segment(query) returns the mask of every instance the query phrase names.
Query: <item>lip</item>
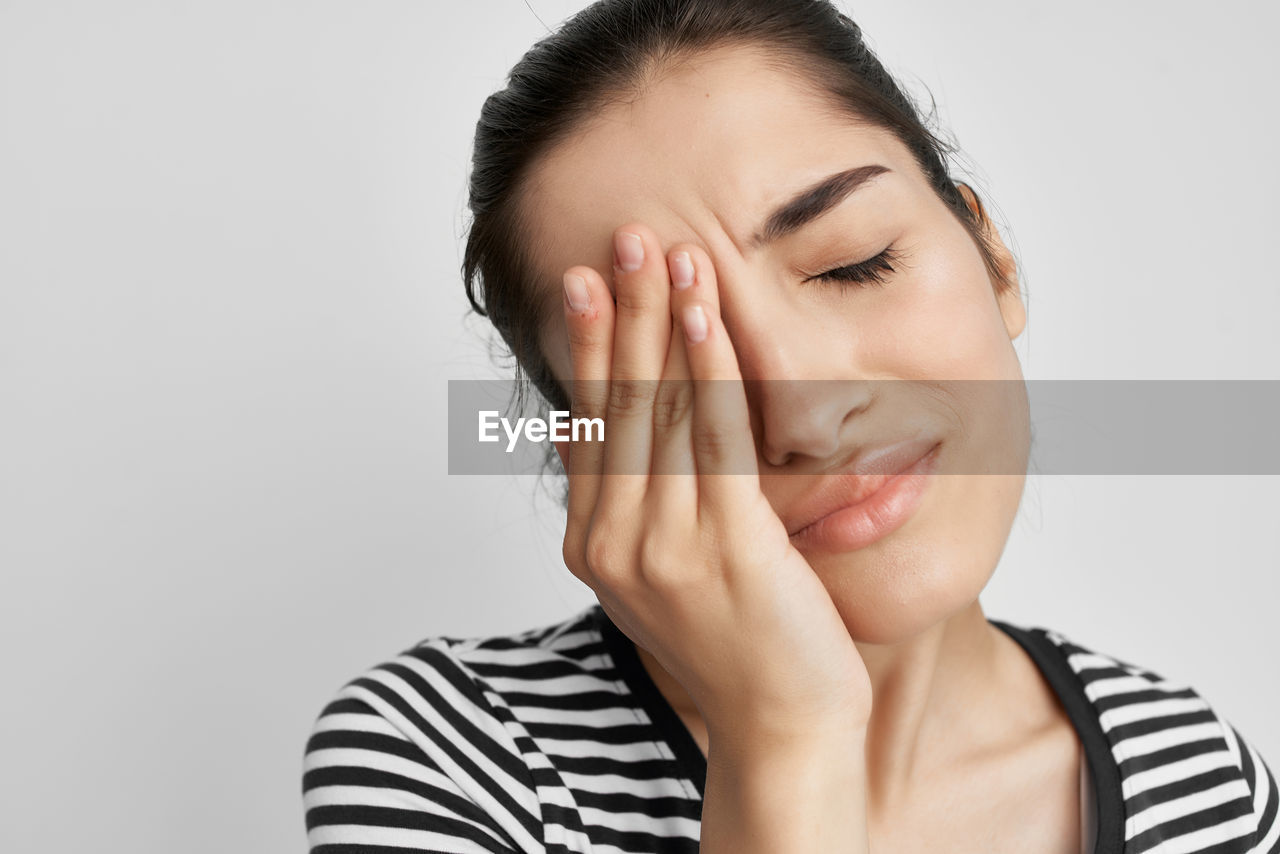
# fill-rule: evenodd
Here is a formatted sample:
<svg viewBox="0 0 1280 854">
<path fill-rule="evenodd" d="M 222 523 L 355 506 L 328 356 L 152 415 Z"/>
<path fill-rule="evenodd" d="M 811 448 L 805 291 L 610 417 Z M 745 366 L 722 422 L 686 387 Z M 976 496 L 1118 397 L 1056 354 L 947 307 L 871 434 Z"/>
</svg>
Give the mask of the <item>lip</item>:
<svg viewBox="0 0 1280 854">
<path fill-rule="evenodd" d="M 824 476 L 824 481 L 795 513 L 789 514 L 788 533 L 796 548 L 847 551 L 864 547 L 882 538 L 903 525 L 918 507 L 936 465 L 940 440 L 930 437 L 919 437 L 863 452 L 846 471 Z"/>
</svg>

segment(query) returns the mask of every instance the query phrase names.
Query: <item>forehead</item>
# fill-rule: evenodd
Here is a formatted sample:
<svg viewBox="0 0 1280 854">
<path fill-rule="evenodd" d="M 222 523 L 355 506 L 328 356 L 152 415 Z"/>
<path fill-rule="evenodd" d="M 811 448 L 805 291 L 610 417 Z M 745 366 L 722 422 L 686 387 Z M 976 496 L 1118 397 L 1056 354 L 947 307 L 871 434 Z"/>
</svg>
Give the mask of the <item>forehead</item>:
<svg viewBox="0 0 1280 854">
<path fill-rule="evenodd" d="M 893 181 L 925 181 L 908 149 L 889 132 L 862 122 L 835 104 L 803 75 L 754 47 L 731 46 L 709 50 L 669 66 L 645 82 L 634 97 L 607 104 L 535 164 L 526 181 L 522 203 L 537 301 L 545 319 L 540 338 L 554 369 L 566 350 L 560 306 L 560 278 L 566 268 L 581 264 L 592 266 L 609 282 L 612 263 L 611 235 L 617 227 L 638 220 L 654 230 L 666 246 L 688 241 L 706 248 L 716 266 L 742 258 L 746 243 L 772 209 L 814 182 L 857 166 L 878 163 L 894 171 Z"/>
<path fill-rule="evenodd" d="M 797 72 L 789 70 L 752 47 L 719 48 L 687 59 L 645 84 L 635 98 L 608 104 L 544 157 L 530 173 L 523 202 L 540 276 L 554 283 L 568 266 L 609 261 L 609 238 L 615 227 L 638 219 L 653 228 L 666 244 L 687 241 L 703 244 L 714 256 L 741 248 L 769 210 L 805 186 L 831 174 L 869 163 L 882 163 L 901 175 L 919 174 L 910 153 L 891 133 L 867 124 L 842 111 Z"/>
</svg>

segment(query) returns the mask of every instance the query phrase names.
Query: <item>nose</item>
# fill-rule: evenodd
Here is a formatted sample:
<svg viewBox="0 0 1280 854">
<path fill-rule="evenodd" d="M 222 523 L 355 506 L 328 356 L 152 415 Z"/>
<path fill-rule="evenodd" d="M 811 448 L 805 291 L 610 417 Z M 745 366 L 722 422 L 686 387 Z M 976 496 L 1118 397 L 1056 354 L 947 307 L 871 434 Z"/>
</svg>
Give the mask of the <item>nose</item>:
<svg viewBox="0 0 1280 854">
<path fill-rule="evenodd" d="M 810 379 L 798 372 L 791 378 L 777 378 L 748 382 L 748 387 L 756 387 L 753 404 L 761 436 L 760 452 L 767 465 L 782 467 L 804 458 L 820 461 L 831 460 L 848 446 L 843 438 L 852 419 L 869 406 L 871 394 L 867 383 L 854 380 Z"/>
<path fill-rule="evenodd" d="M 768 318 L 749 318 L 738 312 L 724 318 L 743 374 L 752 420 L 763 460 L 773 468 L 798 463 L 802 459 L 829 461 L 849 448 L 848 434 L 857 415 L 867 409 L 873 400 L 873 383 L 856 375 L 854 365 L 846 363 L 848 349 L 823 338 L 805 334 L 803 317 L 790 324 L 784 323 L 785 311 L 776 311 Z"/>
</svg>

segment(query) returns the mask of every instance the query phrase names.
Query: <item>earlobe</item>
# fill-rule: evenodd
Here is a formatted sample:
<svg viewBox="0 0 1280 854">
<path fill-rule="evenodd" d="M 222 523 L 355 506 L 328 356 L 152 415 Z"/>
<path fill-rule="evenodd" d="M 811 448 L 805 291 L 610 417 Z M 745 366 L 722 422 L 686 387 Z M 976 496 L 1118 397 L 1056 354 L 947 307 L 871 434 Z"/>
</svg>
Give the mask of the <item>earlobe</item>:
<svg viewBox="0 0 1280 854">
<path fill-rule="evenodd" d="M 991 230 L 989 238 L 1000 272 L 1000 280 L 997 286 L 997 295 L 1000 308 L 1010 339 L 1016 339 L 1025 328 L 1026 313 L 1019 286 L 1015 259 L 998 234 Z"/>
<path fill-rule="evenodd" d="M 1010 340 L 1016 339 L 1024 330 L 1026 322 L 1026 314 L 1025 307 L 1015 279 L 1009 286 L 1003 288 L 997 299 L 1002 317 L 1004 321 Z"/>
<path fill-rule="evenodd" d="M 1026 313 L 1019 286 L 1016 262 L 1013 255 L 994 228 L 987 228 L 984 232 L 999 271 L 999 279 L 996 285 L 998 302 L 1010 339 L 1015 339 L 1023 331 L 1026 321 Z"/>
<path fill-rule="evenodd" d="M 997 300 L 1010 340 L 1016 339 L 1024 330 L 1026 321 L 1026 313 L 1019 286 L 1015 259 L 997 233 L 991 232 L 988 239 L 994 253 L 1000 272 L 1000 279 L 997 285 Z"/>
</svg>

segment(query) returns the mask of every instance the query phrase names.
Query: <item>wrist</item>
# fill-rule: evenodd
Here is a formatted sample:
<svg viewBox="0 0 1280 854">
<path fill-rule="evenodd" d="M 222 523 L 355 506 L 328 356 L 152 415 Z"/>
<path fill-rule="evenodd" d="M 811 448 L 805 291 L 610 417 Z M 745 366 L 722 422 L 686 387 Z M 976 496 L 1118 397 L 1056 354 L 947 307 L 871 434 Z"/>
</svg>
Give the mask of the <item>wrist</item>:
<svg viewBox="0 0 1280 854">
<path fill-rule="evenodd" d="M 776 719 L 766 722 L 751 722 L 739 719 L 728 725 L 706 720 L 709 754 L 718 753 L 725 759 L 748 758 L 772 755 L 805 757 L 833 750 L 844 753 L 855 752 L 864 753 L 867 730 L 864 723 L 850 723 L 846 720 L 832 721 L 785 722 Z"/>
<path fill-rule="evenodd" d="M 702 850 L 711 854 L 754 852 L 777 854 L 818 851 L 863 854 L 870 848 L 867 836 L 867 786 L 865 752 L 865 731 L 855 726 L 838 729 L 764 734 L 743 729 L 719 730 L 719 741 L 712 735 L 708 754 L 706 793 L 703 810 Z"/>
<path fill-rule="evenodd" d="M 866 728 L 853 725 L 830 725 L 793 728 L 774 726 L 752 726 L 718 727 L 708 724 L 708 761 L 745 770 L 750 769 L 762 771 L 768 766 L 781 773 L 789 766 L 805 773 L 831 767 L 856 767 L 860 773 L 864 772 Z"/>
</svg>

